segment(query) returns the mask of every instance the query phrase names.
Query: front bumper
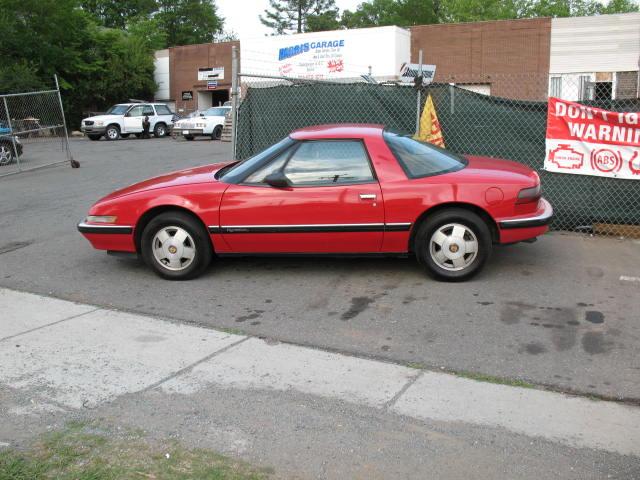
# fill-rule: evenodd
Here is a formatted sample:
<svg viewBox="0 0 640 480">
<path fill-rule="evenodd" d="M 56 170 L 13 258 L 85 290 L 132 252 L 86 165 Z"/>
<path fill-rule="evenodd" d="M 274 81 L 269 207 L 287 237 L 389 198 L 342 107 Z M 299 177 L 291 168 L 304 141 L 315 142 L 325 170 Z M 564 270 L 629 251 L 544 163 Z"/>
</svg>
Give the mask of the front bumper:
<svg viewBox="0 0 640 480">
<path fill-rule="evenodd" d="M 173 129 L 176 134 L 186 136 L 201 136 L 206 135 L 203 130 L 204 129 L 183 129 L 175 125 Z"/>
<path fill-rule="evenodd" d="M 81 131 L 86 134 L 104 134 L 106 130 L 106 126 L 94 126 L 96 125 L 88 126 L 82 125 L 81 127 Z"/>
<path fill-rule="evenodd" d="M 133 226 L 127 225 L 92 224 L 80 222 L 77 227 L 78 231 L 90 242 L 93 247 L 100 250 L 128 252 L 135 252 L 136 250 L 133 232 Z"/>
</svg>

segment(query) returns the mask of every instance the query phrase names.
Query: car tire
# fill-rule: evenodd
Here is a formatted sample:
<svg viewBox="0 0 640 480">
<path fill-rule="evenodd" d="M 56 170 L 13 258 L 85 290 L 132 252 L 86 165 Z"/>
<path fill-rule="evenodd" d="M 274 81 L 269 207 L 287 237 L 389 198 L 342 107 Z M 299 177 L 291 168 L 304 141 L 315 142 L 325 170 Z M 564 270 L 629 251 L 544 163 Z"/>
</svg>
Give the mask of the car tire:
<svg viewBox="0 0 640 480">
<path fill-rule="evenodd" d="M 480 216 L 468 210 L 459 208 L 451 208 L 437 212 L 418 225 L 418 229 L 415 235 L 413 249 L 418 260 L 432 277 L 436 279 L 453 282 L 466 280 L 477 274 L 483 267 L 490 256 L 492 248 L 492 240 L 491 233 L 487 224 Z"/>
<path fill-rule="evenodd" d="M 96 141 L 100 140 L 100 139 L 102 135 L 90 134 L 88 134 L 87 137 L 92 141 Z"/>
<path fill-rule="evenodd" d="M 195 137 L 192 135 L 184 135 L 184 138 L 189 141 L 193 141 Z"/>
<path fill-rule="evenodd" d="M 211 136 L 212 140 L 218 140 L 221 138 L 223 127 L 219 125 L 217 126 L 216 126 L 212 132 Z"/>
<path fill-rule="evenodd" d="M 155 125 L 154 130 L 154 136 L 157 138 L 161 138 L 166 136 L 167 134 L 167 128 L 166 124 L 162 123 L 159 123 Z"/>
<path fill-rule="evenodd" d="M 125 139 L 129 137 L 131 135 L 128 133 L 124 134 L 121 134 L 120 137 Z"/>
<path fill-rule="evenodd" d="M 9 164 L 13 162 L 16 157 L 12 142 L 2 141 L 4 142 L 0 142 L 0 166 L 4 166 Z"/>
<path fill-rule="evenodd" d="M 144 261 L 161 277 L 171 280 L 185 280 L 195 278 L 204 272 L 211 262 L 213 251 L 209 235 L 203 225 L 191 215 L 176 211 L 170 211 L 158 215 L 149 222 L 144 229 L 141 238 L 141 251 Z M 180 239 L 174 240 L 177 235 Z"/>
<path fill-rule="evenodd" d="M 120 129 L 118 125 L 112 124 L 107 127 L 105 131 L 105 139 L 109 141 L 114 141 L 119 139 L 120 137 Z"/>
</svg>

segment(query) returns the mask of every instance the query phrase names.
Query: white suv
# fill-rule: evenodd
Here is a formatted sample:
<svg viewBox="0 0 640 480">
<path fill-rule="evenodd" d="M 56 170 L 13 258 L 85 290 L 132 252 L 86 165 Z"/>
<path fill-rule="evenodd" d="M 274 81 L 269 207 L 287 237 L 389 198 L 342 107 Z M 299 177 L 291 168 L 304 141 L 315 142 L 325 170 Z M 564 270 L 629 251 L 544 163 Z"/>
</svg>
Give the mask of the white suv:
<svg viewBox="0 0 640 480">
<path fill-rule="evenodd" d="M 182 119 L 176 122 L 174 126 L 174 133 L 183 135 L 185 139 L 192 140 L 197 136 L 209 136 L 214 140 L 220 139 L 225 121 L 225 115 L 231 111 L 231 106 L 222 106 L 218 107 L 212 107 L 204 111 L 193 117 Z"/>
<path fill-rule="evenodd" d="M 114 105 L 105 114 L 82 119 L 81 130 L 90 140 L 99 140 L 103 135 L 108 140 L 116 140 L 120 138 L 127 138 L 131 133 L 139 137 L 143 134 L 143 129 L 142 123 L 145 116 L 149 116 L 150 126 L 150 131 L 156 137 L 163 137 L 167 135 L 173 124 L 174 113 L 164 104 L 152 103 L 128 103 Z"/>
</svg>

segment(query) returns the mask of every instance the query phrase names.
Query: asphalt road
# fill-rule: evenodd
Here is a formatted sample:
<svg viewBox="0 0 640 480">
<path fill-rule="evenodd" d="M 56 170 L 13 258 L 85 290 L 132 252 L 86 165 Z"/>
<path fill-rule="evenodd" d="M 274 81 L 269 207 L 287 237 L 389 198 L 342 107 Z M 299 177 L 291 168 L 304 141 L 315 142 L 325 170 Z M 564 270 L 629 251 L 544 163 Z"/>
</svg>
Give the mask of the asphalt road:
<svg viewBox="0 0 640 480">
<path fill-rule="evenodd" d="M 399 362 L 411 362 L 431 368 L 473 372 L 525 380 L 565 390 L 628 399 L 640 399 L 640 282 L 632 279 L 640 275 L 640 241 L 557 233 L 546 236 L 536 243 L 497 248 L 485 271 L 472 281 L 461 284 L 438 283 L 428 278 L 413 259 L 228 259 L 216 261 L 204 277 L 188 282 L 163 282 L 138 261 L 110 257 L 92 249 L 75 228 L 93 202 L 111 190 L 166 171 L 229 159 L 230 144 L 205 140 L 186 142 L 168 138 L 147 140 L 130 139 L 117 142 L 73 140 L 73 156 L 83 164 L 79 170 L 59 166 L 0 179 L 0 285 L 98 305 L 163 316 L 190 323 L 227 328 L 269 338 Z"/>
</svg>

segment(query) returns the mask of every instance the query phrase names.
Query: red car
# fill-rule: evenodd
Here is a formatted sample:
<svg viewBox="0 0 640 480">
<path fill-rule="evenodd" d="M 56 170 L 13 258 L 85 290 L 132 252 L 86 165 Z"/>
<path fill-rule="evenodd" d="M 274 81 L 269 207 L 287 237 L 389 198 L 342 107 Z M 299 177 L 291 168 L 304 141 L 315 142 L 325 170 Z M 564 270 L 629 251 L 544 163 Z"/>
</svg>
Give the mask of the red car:
<svg viewBox="0 0 640 480">
<path fill-rule="evenodd" d="M 306 254 L 315 255 L 413 254 L 433 277 L 451 281 L 468 279 L 483 267 L 494 245 L 532 240 L 546 232 L 553 213 L 551 205 L 541 196 L 540 179 L 535 171 L 516 162 L 473 156 L 465 157 L 387 130 L 381 125 L 323 125 L 297 130 L 278 143 L 245 161 L 204 166 L 167 174 L 116 191 L 97 202 L 78 228 L 95 248 L 110 251 L 138 253 L 162 278 L 185 279 L 196 277 L 208 267 L 214 255 Z"/>
</svg>

